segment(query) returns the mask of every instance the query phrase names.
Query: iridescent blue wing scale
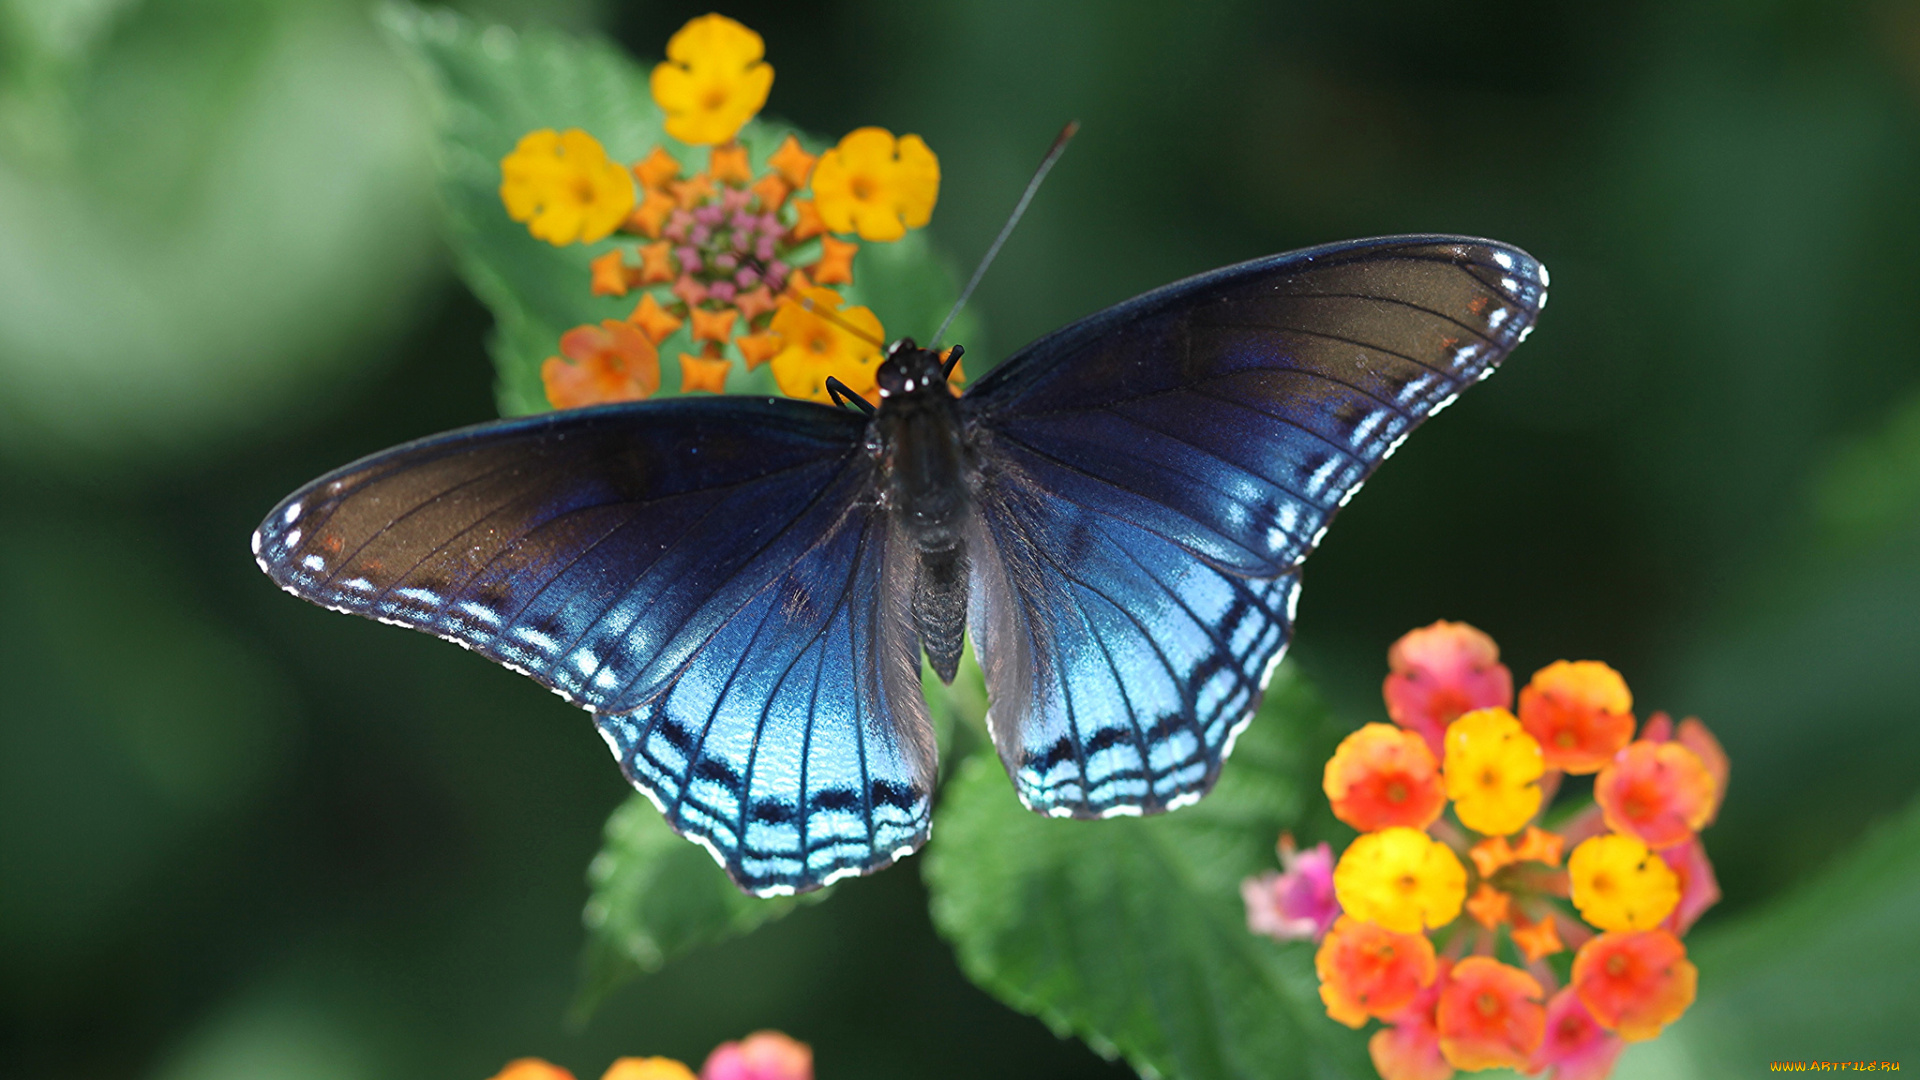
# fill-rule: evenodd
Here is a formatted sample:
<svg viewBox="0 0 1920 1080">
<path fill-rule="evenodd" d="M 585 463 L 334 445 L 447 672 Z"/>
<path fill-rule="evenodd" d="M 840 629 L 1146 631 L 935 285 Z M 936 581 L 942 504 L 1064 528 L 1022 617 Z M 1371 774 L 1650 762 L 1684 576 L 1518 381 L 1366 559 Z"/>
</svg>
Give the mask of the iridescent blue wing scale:
<svg viewBox="0 0 1920 1080">
<path fill-rule="evenodd" d="M 1413 428 L 1495 367 L 1530 330 L 1545 300 L 1546 270 L 1519 249 L 1466 237 L 1400 237 L 1345 243 L 1246 263 L 1167 286 L 1054 333 L 1008 360 L 969 391 L 962 404 L 982 461 L 972 618 L 992 702 L 989 726 L 1022 800 L 1038 812 L 1084 817 L 1159 811 L 1196 799 L 1209 789 L 1290 638 L 1301 563 L 1319 542 L 1335 512 Z"/>
<path fill-rule="evenodd" d="M 761 893 L 800 889 L 890 862 L 925 838 L 933 767 L 932 731 L 918 689 L 918 657 L 888 589 L 900 589 L 899 550 L 879 507 L 863 417 L 794 400 L 689 399 L 571 411 L 485 425 L 415 442 L 354 463 L 301 489 L 278 506 L 254 537 L 256 559 L 277 583 L 306 600 L 445 637 L 530 676 L 591 712 L 630 779 L 655 800 L 675 828 L 705 844 L 740 885 Z"/>
</svg>

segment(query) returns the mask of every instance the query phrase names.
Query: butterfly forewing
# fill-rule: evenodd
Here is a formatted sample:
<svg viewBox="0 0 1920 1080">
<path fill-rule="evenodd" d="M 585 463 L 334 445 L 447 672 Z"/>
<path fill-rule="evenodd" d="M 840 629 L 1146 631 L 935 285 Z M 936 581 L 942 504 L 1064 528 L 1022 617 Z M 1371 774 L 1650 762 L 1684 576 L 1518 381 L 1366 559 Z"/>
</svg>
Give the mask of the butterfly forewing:
<svg viewBox="0 0 1920 1080">
<path fill-rule="evenodd" d="M 864 421 L 853 414 L 796 401 L 693 399 L 565 412 L 467 429 L 396 448 L 324 476 L 283 501 L 254 537 L 261 567 L 288 591 L 329 607 L 435 633 L 525 673 L 600 716 L 602 730 L 631 779 L 660 803 L 674 827 L 706 843 L 739 882 L 760 891 L 817 885 L 833 873 L 882 865 L 924 836 L 933 763 L 931 730 L 918 692 L 904 693 L 900 671 L 918 672 L 916 653 L 881 594 L 900 585 L 878 509 Z"/>
<path fill-rule="evenodd" d="M 974 618 L 993 707 L 992 733 L 1023 800 L 1038 811 L 1077 816 L 1159 811 L 1207 791 L 1290 637 L 1299 567 L 1337 510 L 1413 427 L 1494 368 L 1530 329 L 1545 299 L 1546 271 L 1517 248 L 1462 237 L 1404 237 L 1348 243 L 1260 260 L 1170 285 L 1050 335 L 1004 363 L 965 396 L 982 466 L 979 530 L 999 562 L 976 560 Z"/>
</svg>

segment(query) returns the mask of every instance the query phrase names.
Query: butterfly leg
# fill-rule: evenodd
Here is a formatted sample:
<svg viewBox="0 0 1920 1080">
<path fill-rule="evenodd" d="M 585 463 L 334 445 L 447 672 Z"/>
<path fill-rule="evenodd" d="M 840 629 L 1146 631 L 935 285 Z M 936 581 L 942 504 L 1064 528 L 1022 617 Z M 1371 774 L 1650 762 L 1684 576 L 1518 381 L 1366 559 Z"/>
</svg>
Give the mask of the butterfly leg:
<svg viewBox="0 0 1920 1080">
<path fill-rule="evenodd" d="M 837 407 L 851 403 L 870 416 L 877 412 L 875 407 L 859 395 L 850 390 L 846 385 L 835 377 L 829 376 L 825 381 L 825 386 Z"/>
</svg>

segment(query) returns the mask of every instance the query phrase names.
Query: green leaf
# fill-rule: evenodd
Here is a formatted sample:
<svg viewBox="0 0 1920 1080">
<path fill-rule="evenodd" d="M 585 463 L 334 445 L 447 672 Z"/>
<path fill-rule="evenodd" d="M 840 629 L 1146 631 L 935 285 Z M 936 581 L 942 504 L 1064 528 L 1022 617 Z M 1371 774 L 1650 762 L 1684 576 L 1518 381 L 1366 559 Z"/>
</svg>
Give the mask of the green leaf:
<svg viewBox="0 0 1920 1080">
<path fill-rule="evenodd" d="M 1318 996 L 1310 943 L 1280 944 L 1248 932 L 1238 886 L 1243 878 L 1275 866 L 1273 846 L 1280 832 L 1292 828 L 1304 841 L 1328 835 L 1332 826 L 1316 779 L 1342 733 L 1291 665 L 1278 672 L 1260 713 L 1244 733 L 1214 792 L 1195 805 L 1167 815 L 1088 822 L 1044 818 L 1022 808 L 995 756 L 977 753 L 946 787 L 925 866 L 936 924 L 954 944 L 967 974 L 1003 1001 L 1043 1019 L 1058 1033 L 1077 1035 L 1103 1054 L 1122 1054 L 1142 1074 L 1197 1078 L 1372 1076 L 1361 1036 L 1327 1018 Z"/>
<path fill-rule="evenodd" d="M 674 833 L 648 798 L 635 793 L 608 819 L 604 845 L 588 869 L 592 893 L 583 917 L 590 933 L 583 984 L 575 1009 L 576 1019 L 584 1019 L 611 990 L 636 975 L 653 972 L 675 956 L 746 933 L 793 910 L 796 905 L 825 899 L 831 888 L 797 897 L 755 898 L 740 891 L 706 851 Z"/>
<path fill-rule="evenodd" d="M 520 415 L 549 409 L 539 374 L 544 359 L 557 353 L 559 335 L 575 326 L 626 317 L 640 297 L 595 297 L 589 291 L 591 259 L 632 238 L 556 247 L 532 237 L 524 224 L 509 219 L 499 198 L 500 161 L 530 130 L 581 128 L 596 137 L 616 161 L 637 162 L 662 145 L 691 173 L 705 166 L 707 148 L 687 146 L 664 135 L 662 115 L 648 91 L 648 70 L 605 41 L 479 24 L 450 13 L 391 4 L 382 14 L 391 35 L 415 57 L 437 101 L 440 182 L 449 220 L 449 236 L 461 275 L 497 318 L 489 346 L 498 371 L 498 398 L 503 415 Z M 918 232 L 892 244 L 863 243 L 854 263 L 856 284 L 840 290 L 850 304 L 871 306 L 890 336 L 931 333 L 957 295 L 953 272 Z M 815 153 L 828 143 L 777 121 L 753 120 L 738 137 L 757 173 L 790 132 Z M 663 397 L 678 394 L 678 353 L 694 351 L 685 326 L 660 345 Z M 732 349 L 735 368 L 727 383 L 730 393 L 777 394 L 769 367 L 749 371 Z"/>
</svg>

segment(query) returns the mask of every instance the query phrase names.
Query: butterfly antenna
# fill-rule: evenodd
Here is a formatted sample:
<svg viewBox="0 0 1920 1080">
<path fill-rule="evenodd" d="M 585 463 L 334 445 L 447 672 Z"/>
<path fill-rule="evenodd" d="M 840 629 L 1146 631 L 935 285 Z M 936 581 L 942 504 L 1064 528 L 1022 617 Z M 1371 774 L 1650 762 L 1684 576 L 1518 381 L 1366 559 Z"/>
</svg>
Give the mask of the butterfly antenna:
<svg viewBox="0 0 1920 1080">
<path fill-rule="evenodd" d="M 1078 130 L 1079 124 L 1077 120 L 1065 125 L 1040 163 L 1011 214 L 979 263 L 955 304 L 934 334 L 927 348 L 935 349 L 954 319 L 962 309 L 1026 210 L 1041 184 Z"/>
<path fill-rule="evenodd" d="M 806 311 L 816 315 L 834 324 L 856 337 L 886 352 L 886 344 L 863 329 L 853 324 L 831 309 L 816 305 L 812 298 L 804 296 L 797 297 L 797 303 Z"/>
</svg>

